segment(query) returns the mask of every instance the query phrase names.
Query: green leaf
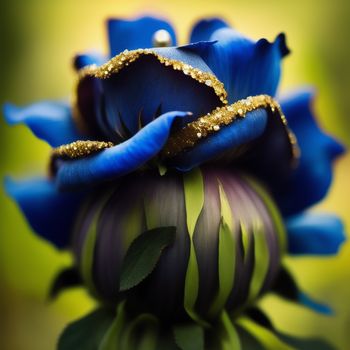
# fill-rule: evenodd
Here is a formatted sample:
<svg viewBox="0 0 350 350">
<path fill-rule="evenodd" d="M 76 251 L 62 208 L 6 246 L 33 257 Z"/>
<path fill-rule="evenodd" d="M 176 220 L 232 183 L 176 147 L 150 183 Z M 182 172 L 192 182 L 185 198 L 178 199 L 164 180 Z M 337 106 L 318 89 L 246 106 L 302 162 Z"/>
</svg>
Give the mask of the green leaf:
<svg viewBox="0 0 350 350">
<path fill-rule="evenodd" d="M 199 282 L 199 273 L 197 260 L 193 242 L 190 246 L 190 254 L 186 274 L 185 280 L 184 301 L 184 307 L 188 315 L 195 321 L 200 322 L 200 317 L 196 313 L 194 309 L 198 294 Z"/>
<path fill-rule="evenodd" d="M 88 230 L 83 247 L 82 251 L 81 266 L 81 274 L 84 281 L 90 291 L 95 295 L 97 294 L 94 283 L 93 278 L 92 269 L 93 271 L 93 262 L 97 233 L 97 226 L 98 220 L 100 216 L 100 209 L 95 214 Z"/>
<path fill-rule="evenodd" d="M 189 234 L 192 240 L 197 221 L 204 205 L 204 184 L 202 174 L 199 168 L 196 168 L 191 171 L 186 173 L 183 175 L 186 210 L 186 214 L 187 226 Z"/>
<path fill-rule="evenodd" d="M 101 199 L 101 203 L 99 207 L 96 211 L 90 224 L 88 231 L 86 235 L 84 244 L 82 250 L 82 254 L 80 270 L 81 270 L 81 275 L 90 292 L 94 295 L 98 294 L 95 288 L 93 277 L 93 261 L 94 257 L 95 247 L 97 236 L 97 227 L 100 216 L 103 209 L 106 203 L 111 196 L 111 192 L 109 192 Z"/>
<path fill-rule="evenodd" d="M 161 335 L 158 339 L 156 350 L 180 350 L 175 341 L 173 329 L 169 329 L 163 328 L 161 334 Z"/>
<path fill-rule="evenodd" d="M 67 326 L 60 337 L 58 343 L 57 350 L 94 350 L 98 349 L 100 343 L 106 331 L 114 319 L 114 313 L 106 309 L 98 309 L 83 318 L 72 323 Z"/>
<path fill-rule="evenodd" d="M 266 349 L 255 337 L 243 328 L 237 325 L 237 330 L 240 338 L 241 346 L 243 350 L 269 350 L 271 349 Z"/>
<path fill-rule="evenodd" d="M 164 176 L 167 172 L 168 169 L 167 168 L 163 163 L 159 162 L 158 163 L 158 169 L 160 176 Z"/>
<path fill-rule="evenodd" d="M 78 286 L 82 284 L 82 281 L 78 271 L 75 267 L 71 267 L 64 269 L 58 273 L 58 274 L 55 278 L 51 286 L 49 293 L 49 298 L 52 299 L 56 298 L 61 292 L 68 288 L 72 288 Z"/>
<path fill-rule="evenodd" d="M 188 315 L 195 321 L 203 325 L 207 325 L 197 314 L 195 310 L 195 304 L 198 296 L 199 280 L 199 272 L 193 238 L 196 224 L 204 204 L 204 186 L 202 174 L 199 168 L 195 168 L 190 172 L 184 174 L 183 178 L 185 198 L 187 227 L 190 241 L 190 252 L 187 270 L 185 279 L 184 302 L 184 307 Z"/>
<path fill-rule="evenodd" d="M 203 328 L 199 325 L 194 323 L 183 324 L 174 326 L 173 329 L 176 344 L 178 345 L 181 350 L 204 350 L 204 332 Z"/>
<path fill-rule="evenodd" d="M 241 350 L 241 344 L 239 335 L 234 325 L 230 319 L 226 311 L 224 310 L 221 315 L 221 322 L 224 330 L 224 334 L 221 338 L 221 343 L 222 349 L 220 350 Z"/>
<path fill-rule="evenodd" d="M 249 255 L 248 253 L 249 249 L 250 240 L 248 230 L 244 222 L 242 221 L 240 221 L 240 225 L 242 241 L 243 249 L 244 262 L 246 263 Z"/>
<path fill-rule="evenodd" d="M 296 348 L 292 347 L 285 343 L 277 337 L 274 333 L 270 331 L 266 328 L 256 323 L 245 317 L 237 319 L 236 323 L 245 330 L 258 340 L 259 343 L 266 349 L 290 350 L 296 350 Z"/>
<path fill-rule="evenodd" d="M 158 337 L 158 321 L 156 317 L 150 314 L 141 314 L 134 319 L 126 328 L 122 336 L 121 347 L 115 350 L 156 350 Z"/>
<path fill-rule="evenodd" d="M 144 280 L 154 269 L 164 249 L 165 248 L 173 243 L 175 239 L 176 227 L 160 227 L 144 232 L 132 242 L 127 252 L 122 264 L 120 282 L 120 291 L 125 291 L 134 287 Z"/>
<path fill-rule="evenodd" d="M 144 329 L 142 338 L 141 339 L 140 338 L 138 343 L 137 350 L 156 350 L 157 346 L 158 336 L 158 334 L 156 326 L 149 325 Z"/>
<path fill-rule="evenodd" d="M 236 244 L 233 231 L 233 223 L 232 212 L 228 200 L 221 183 L 219 183 L 219 192 L 221 207 L 221 219 L 219 231 L 218 253 L 219 287 L 218 292 L 209 310 L 209 315 L 213 317 L 219 313 L 224 307 L 232 289 L 234 281 L 236 260 Z"/>
<path fill-rule="evenodd" d="M 125 323 L 125 313 L 124 308 L 125 304 L 124 302 L 118 305 L 116 317 L 108 329 L 105 333 L 98 348 L 98 350 L 119 350 L 119 345 L 123 328 Z"/>
<path fill-rule="evenodd" d="M 249 184 L 253 189 L 260 197 L 263 201 L 271 217 L 277 233 L 279 239 L 279 243 L 280 249 L 282 254 L 287 252 L 287 235 L 283 220 L 279 211 L 276 205 L 273 201 L 271 197 L 265 189 L 255 180 L 245 175 L 245 180 L 249 181 Z"/>
<path fill-rule="evenodd" d="M 254 266 L 250 284 L 248 299 L 248 303 L 254 300 L 258 295 L 262 287 L 266 277 L 268 271 L 269 265 L 269 251 L 263 226 L 261 222 L 257 221 L 253 226 L 254 246 Z"/>
</svg>

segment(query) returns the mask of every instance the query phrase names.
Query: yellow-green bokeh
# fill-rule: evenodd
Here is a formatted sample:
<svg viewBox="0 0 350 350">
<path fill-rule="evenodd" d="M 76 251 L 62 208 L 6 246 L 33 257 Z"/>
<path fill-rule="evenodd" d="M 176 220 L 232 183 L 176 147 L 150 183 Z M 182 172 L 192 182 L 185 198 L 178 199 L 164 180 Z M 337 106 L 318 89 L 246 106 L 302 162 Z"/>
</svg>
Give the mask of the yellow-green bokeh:
<svg viewBox="0 0 350 350">
<path fill-rule="evenodd" d="M 346 0 L 321 1 L 235 0 L 210 1 L 198 0 L 164 1 L 68 0 L 54 1 L 32 0 L 4 0 L 0 12 L 0 54 L 1 72 L 0 103 L 7 101 L 23 104 L 42 99 L 69 97 L 75 79 L 71 66 L 71 59 L 75 53 L 89 49 L 106 50 L 105 19 L 112 16 L 135 16 L 141 14 L 159 14 L 170 19 L 174 23 L 181 41 L 185 42 L 191 24 L 199 17 L 216 15 L 223 16 L 240 30 L 257 39 L 261 37 L 272 39 L 281 31 L 286 32 L 292 53 L 284 62 L 282 89 L 289 89 L 305 84 L 317 86 L 318 96 L 316 107 L 321 125 L 348 145 L 350 132 L 348 93 L 350 89 L 350 49 L 348 42 L 350 6 Z M 78 289 L 64 294 L 54 303 L 47 303 L 46 298 L 47 289 L 54 274 L 61 268 L 70 264 L 70 256 L 56 250 L 33 234 L 17 208 L 0 189 L 0 349 L 12 349 L 41 350 L 54 349 L 56 337 L 67 322 L 81 316 L 93 307 L 93 303 L 83 291 Z M 320 316 L 296 306 L 268 297 L 261 303 L 269 311 L 276 324 L 283 330 L 302 335 L 310 334 L 324 336 L 345 350 L 350 342 L 349 328 L 350 324 L 350 246 L 345 245 L 337 258 L 289 258 L 288 264 L 305 290 L 332 305 L 337 315 L 331 318 Z M 34 137 L 23 127 L 9 128 L 1 119 L 0 124 L 0 177 L 9 174 L 19 177 L 30 174 L 38 174 L 46 171 L 49 147 Z M 350 228 L 350 217 L 348 200 L 350 196 L 348 177 L 350 173 L 350 156 L 345 156 L 336 163 L 334 184 L 327 198 L 316 210 L 332 211 L 342 216 L 346 225 Z"/>
</svg>

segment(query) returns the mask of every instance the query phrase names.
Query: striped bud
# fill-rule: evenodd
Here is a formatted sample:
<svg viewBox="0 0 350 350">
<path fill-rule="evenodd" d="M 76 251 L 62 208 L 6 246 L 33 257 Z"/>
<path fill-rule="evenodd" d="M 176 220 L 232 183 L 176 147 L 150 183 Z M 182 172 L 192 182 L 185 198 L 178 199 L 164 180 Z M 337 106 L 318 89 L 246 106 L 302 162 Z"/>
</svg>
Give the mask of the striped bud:
<svg viewBox="0 0 350 350">
<path fill-rule="evenodd" d="M 74 232 L 73 249 L 77 264 L 90 291 L 103 301 L 114 304 L 125 297 L 130 308 L 154 313 L 164 320 L 182 319 L 189 316 L 204 320 L 214 319 L 224 309 L 233 312 L 254 302 L 272 283 L 279 269 L 281 255 L 284 250 L 285 233 L 279 213 L 265 190 L 254 180 L 232 170 L 203 168 L 185 174 L 171 173 L 161 176 L 153 172 L 145 172 L 127 176 L 113 186 L 92 196 L 82 209 Z M 164 250 L 154 270 L 138 285 L 126 292 L 119 293 L 119 282 L 123 259 L 130 245 L 141 233 L 154 228 L 176 226 L 175 242 Z"/>
</svg>

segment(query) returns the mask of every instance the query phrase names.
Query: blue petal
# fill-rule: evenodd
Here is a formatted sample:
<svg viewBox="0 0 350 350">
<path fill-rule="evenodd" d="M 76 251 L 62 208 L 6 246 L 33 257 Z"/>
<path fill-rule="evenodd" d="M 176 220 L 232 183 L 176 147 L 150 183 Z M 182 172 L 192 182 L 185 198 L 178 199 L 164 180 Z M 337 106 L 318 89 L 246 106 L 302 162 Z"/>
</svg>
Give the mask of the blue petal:
<svg viewBox="0 0 350 350">
<path fill-rule="evenodd" d="M 84 195 L 80 193 L 62 193 L 58 192 L 53 181 L 45 178 L 38 178 L 22 181 L 17 181 L 7 178 L 5 181 L 5 187 L 7 194 L 15 200 L 33 229 L 38 234 L 55 245 L 59 248 L 65 248 L 69 243 L 74 221 Z"/>
<path fill-rule="evenodd" d="M 153 55 L 142 55 L 133 63 L 107 78 L 102 79 L 87 77 L 81 80 L 78 86 L 78 104 L 80 113 L 91 129 L 98 130 L 107 138 L 118 143 L 136 133 L 140 129 L 140 123 L 146 125 L 159 115 L 174 110 L 184 110 L 193 112 L 193 118 L 197 118 L 211 111 L 222 103 L 212 87 L 198 81 L 180 70 L 176 70 L 163 64 Z M 210 69 L 200 57 L 187 49 L 173 48 L 157 48 L 152 50 L 163 57 L 182 62 L 207 73 L 211 73 Z M 210 46 L 212 43 L 203 43 L 204 46 Z"/>
<path fill-rule="evenodd" d="M 72 118 L 70 106 L 66 102 L 50 101 L 43 101 L 24 107 L 18 107 L 8 103 L 3 106 L 3 112 L 7 122 L 12 125 L 23 123 L 28 126 L 37 137 L 47 142 L 54 147 L 75 141 L 75 140 L 83 138 L 77 129 Z"/>
<path fill-rule="evenodd" d="M 332 181 L 332 164 L 335 159 L 344 152 L 344 147 L 332 137 L 326 134 L 320 129 L 316 123 L 311 106 L 313 95 L 312 90 L 302 90 L 282 100 L 281 105 L 290 126 L 296 135 L 301 152 L 301 156 L 299 165 L 283 185 L 283 186 L 275 190 L 275 196 L 281 210 L 284 215 L 292 215 L 302 211 L 320 200 L 325 196 Z"/>
<path fill-rule="evenodd" d="M 199 55 L 201 51 L 202 52 L 203 52 L 207 50 L 208 46 L 213 45 L 218 42 L 214 40 L 215 41 L 201 41 L 193 43 L 186 44 L 178 47 L 178 49 L 186 49 L 190 51 L 195 52 Z"/>
<path fill-rule="evenodd" d="M 228 101 L 232 103 L 240 99 L 250 96 L 261 94 L 275 95 L 280 77 L 281 68 L 280 66 L 281 60 L 289 51 L 286 45 L 284 33 L 278 35 L 275 41 L 271 43 L 264 39 L 255 42 L 245 37 L 234 29 L 222 28 L 215 31 L 207 40 L 217 40 L 216 44 L 210 46 L 205 50 L 202 49 L 197 51 L 205 61 L 220 81 L 223 82 L 228 93 Z"/>
<path fill-rule="evenodd" d="M 342 244 L 345 240 L 345 236 L 343 224 L 339 218 L 331 215 L 317 214 L 303 214 L 287 220 L 288 244 L 289 253 L 299 255 L 303 254 L 312 255 L 333 255 L 337 254 Z"/>
<path fill-rule="evenodd" d="M 162 148 L 167 140 L 172 126 L 175 120 L 187 117 L 189 113 L 173 111 L 162 115 L 139 131 L 137 134 L 130 139 L 120 144 L 105 150 L 94 156 L 83 159 L 71 161 L 62 161 L 58 163 L 58 168 L 56 180 L 59 187 L 63 189 L 100 182 L 117 178 L 133 171 L 140 167 L 156 155 Z"/>
<path fill-rule="evenodd" d="M 263 109 L 259 109 L 248 113 L 247 114 L 244 119 L 239 119 L 227 126 L 222 127 L 217 133 L 215 133 L 200 141 L 197 145 L 172 159 L 171 158 L 170 164 L 179 170 L 183 171 L 187 171 L 201 164 L 210 160 L 214 160 L 218 157 L 224 157 L 228 152 L 228 157 L 220 163 L 229 162 L 235 157 L 235 150 L 241 146 L 246 144 L 262 135 L 266 127 L 268 116 L 267 112 Z"/>
<path fill-rule="evenodd" d="M 333 315 L 333 310 L 329 306 L 325 304 L 315 300 L 305 293 L 301 292 L 300 291 L 298 302 L 304 306 L 318 313 L 330 316 L 331 315 Z"/>
<path fill-rule="evenodd" d="M 219 18 L 208 18 L 199 21 L 195 24 L 192 30 L 190 37 L 190 43 L 194 43 L 202 41 L 208 41 L 213 33 L 217 30 L 223 28 L 229 27 L 229 26 L 226 22 Z"/>
<path fill-rule="evenodd" d="M 295 145 L 292 144 L 290 137 L 290 131 L 279 114 L 270 112 L 268 119 L 267 124 L 263 133 L 260 137 L 255 139 L 251 146 L 247 145 L 245 152 L 237 159 L 233 159 L 232 166 L 241 168 L 258 178 L 270 188 L 276 188 L 290 175 L 295 163 Z"/>
<path fill-rule="evenodd" d="M 95 65 L 99 66 L 106 62 L 107 60 L 104 56 L 98 53 L 86 53 L 82 54 L 79 54 L 74 57 L 73 65 L 76 70 L 80 70 L 80 69 L 90 65 Z"/>
<path fill-rule="evenodd" d="M 176 35 L 171 25 L 167 22 L 158 18 L 148 17 L 142 17 L 134 20 L 114 19 L 107 20 L 110 50 L 111 58 L 126 49 L 130 50 L 142 48 L 150 48 L 154 46 L 152 40 L 155 32 L 162 29 L 168 31 L 172 39 L 172 45 L 176 46 Z"/>
</svg>

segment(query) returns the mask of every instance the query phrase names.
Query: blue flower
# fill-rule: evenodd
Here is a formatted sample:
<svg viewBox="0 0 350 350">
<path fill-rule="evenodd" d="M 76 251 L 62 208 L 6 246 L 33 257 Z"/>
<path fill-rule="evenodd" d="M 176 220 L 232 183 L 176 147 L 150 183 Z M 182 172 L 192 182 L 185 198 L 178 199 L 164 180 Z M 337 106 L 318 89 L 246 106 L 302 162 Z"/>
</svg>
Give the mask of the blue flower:
<svg viewBox="0 0 350 350">
<path fill-rule="evenodd" d="M 279 34 L 273 42 L 262 39 L 255 41 L 246 37 L 220 19 L 214 18 L 200 21 L 193 27 L 189 44 L 177 47 L 175 33 L 168 22 L 148 16 L 131 21 L 113 19 L 108 21 L 110 56 L 83 54 L 74 59 L 79 78 L 76 88 L 75 104 L 71 106 L 64 102 L 44 101 L 22 108 L 7 104 L 4 108 L 4 115 L 10 124 L 24 123 L 39 137 L 54 147 L 51 163 L 52 176 L 24 181 L 6 180 L 6 189 L 19 205 L 34 230 L 40 235 L 60 248 L 66 248 L 69 244 L 79 208 L 94 189 L 129 180 L 129 176 L 145 169 L 166 169 L 170 172 L 186 173 L 196 169 L 225 168 L 219 180 L 225 183 L 225 172 L 240 170 L 260 180 L 271 195 L 282 215 L 287 229 L 287 245 L 290 254 L 312 254 L 323 255 L 336 254 L 344 240 L 344 231 L 340 220 L 334 216 L 310 214 L 304 211 L 325 197 L 331 183 L 333 162 L 344 150 L 343 146 L 317 126 L 312 109 L 313 91 L 304 88 L 277 101 L 275 98 L 281 73 L 281 61 L 289 52 L 284 34 Z M 299 302 L 323 312 L 330 310 L 299 291 L 295 296 Z M 204 296 L 199 304 L 208 306 Z M 206 260 L 198 254 L 199 263 Z M 208 177 L 207 170 L 203 170 L 204 178 Z M 164 43 L 157 37 L 162 34 Z"/>
<path fill-rule="evenodd" d="M 120 136 L 121 143 L 90 158 L 62 163 L 54 180 L 42 179 L 43 183 L 50 184 L 57 197 L 62 195 L 54 188 L 91 183 L 101 180 L 117 178 L 139 168 L 158 154 L 168 139 L 172 125 L 178 121 L 185 123 L 189 117 L 194 118 L 210 112 L 223 104 L 211 88 L 185 75 L 183 71 L 174 71 L 153 58 L 133 63 L 118 82 L 114 76 L 104 80 L 91 78 L 98 86 L 107 102 L 97 101 L 96 112 L 92 117 L 92 133 L 84 132 L 74 120 L 72 107 L 68 103 L 49 101 L 41 102 L 22 108 L 8 104 L 4 106 L 4 115 L 10 124 L 25 123 L 34 134 L 54 147 L 90 137 L 95 133 L 108 140 L 119 137 L 118 129 L 124 125 L 133 136 L 125 141 Z M 264 38 L 256 42 L 244 36 L 219 19 L 202 20 L 194 26 L 191 35 L 191 44 L 180 47 L 152 49 L 166 58 L 179 60 L 204 72 L 214 73 L 227 89 L 229 102 L 233 102 L 246 97 L 261 94 L 275 95 L 280 75 L 281 60 L 289 51 L 286 45 L 284 35 L 280 34 L 272 44 Z M 281 100 L 281 105 L 291 128 L 296 135 L 301 151 L 298 167 L 289 171 L 275 190 L 275 179 L 270 180 L 271 191 L 275 193 L 280 206 L 287 215 L 298 213 L 322 199 L 330 186 L 332 174 L 332 162 L 344 151 L 343 146 L 320 130 L 315 122 L 311 107 L 314 92 L 304 89 Z M 267 129 L 267 112 L 262 109 L 248 114 L 244 120 L 235 122 L 210 137 L 210 142 L 203 142 L 193 149 L 181 155 L 175 164 L 177 168 L 187 170 L 208 160 L 207 153 L 211 157 L 259 138 Z M 109 38 L 111 56 L 129 49 L 152 47 L 152 37 L 158 29 L 167 29 L 176 44 L 174 31 L 168 23 L 154 18 L 146 17 L 134 21 L 108 20 Z M 269 170 L 277 174 L 285 161 L 277 158 L 276 150 L 264 149 L 256 167 L 259 174 L 266 171 L 264 164 L 277 163 L 277 167 Z M 27 199 L 25 193 L 32 188 L 32 184 L 7 182 L 9 192 L 19 199 L 19 205 L 32 196 L 28 193 Z M 81 61 L 79 66 L 101 63 L 101 58 L 83 54 L 75 59 Z M 87 99 L 83 91 L 78 97 L 87 108 L 99 98 L 99 90 Z M 36 214 L 41 217 L 44 213 L 32 208 L 33 213 L 28 213 L 29 222 L 33 222 Z M 146 127 L 138 131 L 139 112 Z M 119 113 L 106 112 L 110 108 L 117 108 Z M 44 200 L 47 191 L 38 189 Z M 102 116 L 97 109 L 106 109 Z M 277 138 L 282 136 L 268 135 Z M 44 234 L 37 226 L 39 233 Z M 157 116 L 154 120 L 148 119 Z"/>
</svg>

